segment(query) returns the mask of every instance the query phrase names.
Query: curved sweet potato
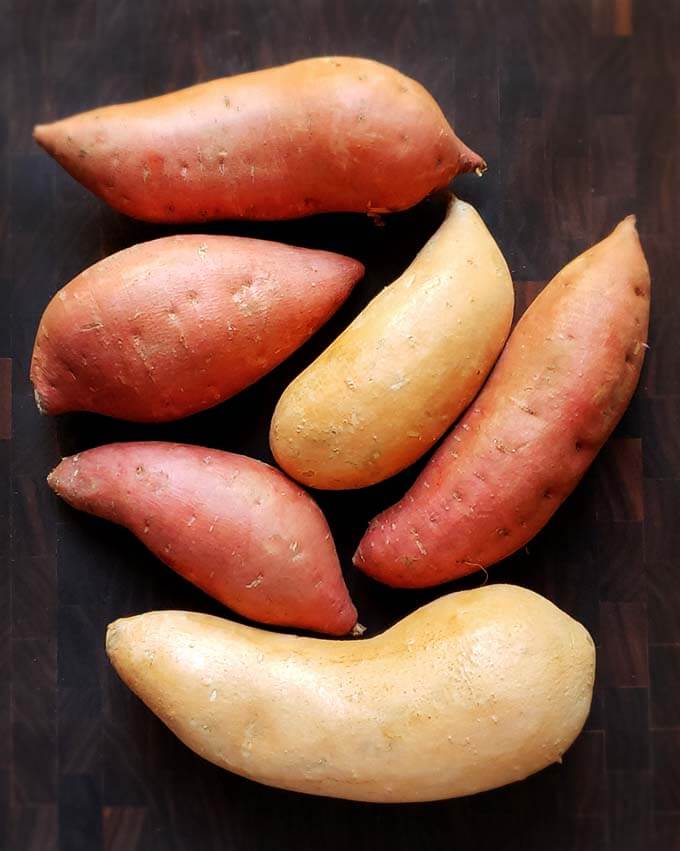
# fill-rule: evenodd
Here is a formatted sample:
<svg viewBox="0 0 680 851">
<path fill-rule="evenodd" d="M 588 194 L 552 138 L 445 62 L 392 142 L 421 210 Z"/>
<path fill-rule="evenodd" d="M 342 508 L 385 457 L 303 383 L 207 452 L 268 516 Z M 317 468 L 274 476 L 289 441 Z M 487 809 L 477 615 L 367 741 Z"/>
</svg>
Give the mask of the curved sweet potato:
<svg viewBox="0 0 680 851">
<path fill-rule="evenodd" d="M 327 211 L 384 212 L 408 208 L 462 172 L 485 168 L 484 161 L 458 139 L 433 98 L 419 83 L 380 63 L 362 58 L 321 57 L 205 83 L 152 99 L 98 109 L 34 128 L 35 139 L 76 179 L 116 209 L 135 218 L 160 222 L 202 221 L 223 218 L 256 219 L 286 219 Z"/>
<path fill-rule="evenodd" d="M 511 327 L 514 298 L 511 276 L 501 252 L 474 207 L 454 197 L 450 201 L 445 220 L 402 275 L 378 294 L 331 345 L 286 388 L 275 409 L 270 430 L 270 445 L 277 462 L 289 475 L 308 486 L 325 489 L 359 488 L 379 482 L 407 467 L 430 449 L 473 399 L 501 351 Z"/>
<path fill-rule="evenodd" d="M 575 487 L 624 412 L 638 382 L 646 344 L 649 313 L 650 277 L 632 216 L 618 225 L 610 236 L 571 262 L 551 281 L 520 320 L 487 383 L 467 413 L 443 443 L 404 498 L 372 521 L 355 555 L 353 563 L 372 576 L 393 586 L 420 587 L 435 585 L 495 563 L 519 549 L 539 531 Z"/>
<path fill-rule="evenodd" d="M 539 595 L 517 586 L 495 585 L 444 596 L 417 610 L 380 635 L 367 640 L 348 642 L 277 634 L 198 613 L 157 611 L 117 620 L 107 628 L 106 651 L 120 678 L 189 748 L 220 767 L 269 785 L 311 794 L 382 803 L 428 801 L 468 795 L 517 781 L 561 759 L 583 727 L 591 704 L 595 666 L 595 647 L 586 629 Z"/>
<path fill-rule="evenodd" d="M 48 477 L 49 486 L 70 505 L 127 527 L 163 562 L 215 598 L 246 617 L 266 623 L 304 628 L 337 635 L 348 633 L 356 623 L 356 612 L 345 586 L 331 535 L 322 513 L 309 496 L 277 470 L 261 462 L 235 454 L 179 444 L 144 442 L 102 446 L 64 459 Z"/>
<path fill-rule="evenodd" d="M 58 292 L 45 310 L 38 330 L 30 369 L 39 408 L 48 415 L 78 410 L 95 412 L 127 420 L 166 421 L 186 416 L 224 401 L 262 377 L 307 340 L 343 302 L 364 271 L 360 262 L 329 252 L 299 248 L 261 240 L 224 236 L 187 235 L 162 238 L 125 249 L 91 266 Z"/>
</svg>

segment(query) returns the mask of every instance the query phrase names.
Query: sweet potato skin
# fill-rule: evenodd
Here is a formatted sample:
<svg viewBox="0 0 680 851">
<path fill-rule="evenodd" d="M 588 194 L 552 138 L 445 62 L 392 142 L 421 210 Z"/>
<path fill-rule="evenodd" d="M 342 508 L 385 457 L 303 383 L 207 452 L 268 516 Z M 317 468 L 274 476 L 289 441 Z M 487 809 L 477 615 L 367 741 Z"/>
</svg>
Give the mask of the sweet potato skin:
<svg viewBox="0 0 680 851">
<path fill-rule="evenodd" d="M 638 382 L 646 347 L 651 279 L 632 216 L 627 218 L 604 240 L 568 264 L 541 293 L 520 320 L 487 383 L 467 413 L 448 436 L 403 499 L 373 520 L 355 553 L 354 564 L 380 581 L 399 587 L 429 587 L 491 565 L 519 549 L 539 531 L 575 487 L 624 412 Z"/>
<path fill-rule="evenodd" d="M 120 251 L 85 270 L 56 294 L 43 314 L 36 338 L 30 373 L 40 410 L 51 415 L 79 409 L 135 421 L 169 421 L 214 406 L 255 382 L 305 342 L 340 306 L 363 273 L 362 263 L 330 252 L 292 247 L 267 241 L 226 236 L 182 235 L 158 239 Z"/>
<path fill-rule="evenodd" d="M 151 99 L 97 109 L 34 128 L 35 139 L 76 179 L 120 212 L 139 219 L 158 222 L 184 222 L 217 219 L 288 219 L 328 211 L 383 212 L 408 208 L 462 172 L 485 168 L 484 162 L 457 138 L 435 101 L 419 83 L 376 61 L 347 57 L 321 57 L 213 81 Z"/>
<path fill-rule="evenodd" d="M 511 328 L 514 298 L 512 279 L 502 254 L 474 207 L 456 198 L 451 198 L 445 220 L 403 274 L 376 296 L 332 344 L 287 387 L 277 405 L 270 430 L 270 445 L 278 464 L 295 479 L 310 487 L 330 489 L 356 488 L 374 484 L 402 470 L 430 449 L 473 399 L 498 356 Z"/>
<path fill-rule="evenodd" d="M 349 632 L 356 623 L 356 612 L 345 586 L 331 535 L 322 513 L 308 495 L 273 467 L 245 456 L 193 446 L 156 442 L 103 445 L 63 460 L 48 477 L 49 486 L 71 506 L 127 527 L 163 562 L 227 606 L 252 620 L 340 635 Z"/>
</svg>

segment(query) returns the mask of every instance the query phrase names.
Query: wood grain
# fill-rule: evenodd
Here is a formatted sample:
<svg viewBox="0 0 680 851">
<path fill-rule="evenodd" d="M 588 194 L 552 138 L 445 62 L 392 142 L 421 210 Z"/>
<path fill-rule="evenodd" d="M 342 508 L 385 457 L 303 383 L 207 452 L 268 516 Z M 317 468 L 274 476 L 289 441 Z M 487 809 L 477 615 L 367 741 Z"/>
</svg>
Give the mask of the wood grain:
<svg viewBox="0 0 680 851">
<path fill-rule="evenodd" d="M 680 302 L 677 281 L 680 264 L 680 0 L 201 0 L 0 0 L 0 288 L 6 300 L 0 315 L 0 600 L 0 850 L 11 851 L 210 851 L 308 848 L 405 851 L 413 848 L 539 851 L 674 851 L 680 848 L 680 522 Z M 490 161 L 485 179 L 465 175 L 455 190 L 480 209 L 508 259 L 517 287 L 518 315 L 565 262 L 605 234 L 625 214 L 635 211 L 653 275 L 653 313 L 647 362 L 636 398 L 606 450 L 548 527 L 522 552 L 491 570 L 489 581 L 512 581 L 535 588 L 588 625 L 599 647 L 598 683 L 586 731 L 560 765 L 511 787 L 464 800 L 388 808 L 298 796 L 254 785 L 208 765 L 183 748 L 118 681 L 103 656 L 104 627 L 115 617 L 154 608 L 185 608 L 224 614 L 220 607 L 154 560 L 129 533 L 59 505 L 43 483 L 59 456 L 116 439 L 168 439 L 199 443 L 270 459 L 266 436 L 273 407 L 283 388 L 384 285 L 404 269 L 441 219 L 442 204 L 427 202 L 378 226 L 360 217 L 334 216 L 278 224 L 216 223 L 208 231 L 258 236 L 345 252 L 365 262 L 368 275 L 336 317 L 298 353 L 259 384 L 211 412 L 155 428 L 78 415 L 51 421 L 37 414 L 27 376 L 35 327 L 50 296 L 84 267 L 120 248 L 167 233 L 162 227 L 132 222 L 103 207 L 32 144 L 31 125 L 103 103 L 149 96 L 206 79 L 322 53 L 367 55 L 396 65 L 430 88 L 462 137 Z M 351 555 L 369 519 L 403 493 L 422 464 L 368 491 L 320 494 L 362 621 L 375 633 L 443 590 L 409 593 L 380 587 L 349 567 Z M 473 576 L 456 587 L 478 585 Z"/>
</svg>

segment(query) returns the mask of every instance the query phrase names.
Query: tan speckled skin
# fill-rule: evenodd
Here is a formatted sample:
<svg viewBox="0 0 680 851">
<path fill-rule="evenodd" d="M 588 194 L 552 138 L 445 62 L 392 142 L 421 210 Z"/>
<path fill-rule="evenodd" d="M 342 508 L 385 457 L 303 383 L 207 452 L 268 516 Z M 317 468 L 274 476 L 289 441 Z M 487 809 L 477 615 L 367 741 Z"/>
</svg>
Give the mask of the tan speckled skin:
<svg viewBox="0 0 680 851">
<path fill-rule="evenodd" d="M 47 479 L 54 492 L 74 507 L 125 526 L 163 562 L 227 606 L 252 620 L 339 635 L 348 634 L 358 619 L 344 582 L 332 538 L 322 512 L 308 495 L 276 469 L 249 457 L 196 446 L 158 442 L 139 442 L 101 446 L 64 459 Z"/>
<path fill-rule="evenodd" d="M 403 274 L 376 297 L 348 327 L 284 392 L 274 412 L 270 436 L 271 449 L 280 467 L 305 485 L 328 489 L 358 488 L 376 483 L 404 469 L 431 448 L 475 396 L 499 354 L 510 330 L 514 299 L 511 277 L 501 252 L 477 212 L 468 204 L 452 197 L 445 221 Z"/>
<path fill-rule="evenodd" d="M 540 294 L 517 325 L 485 387 L 400 502 L 373 519 L 359 546 L 353 563 L 373 577 L 393 586 L 416 587 L 436 585 L 495 563 L 519 549 L 540 530 L 575 487 L 624 412 L 637 385 L 645 353 L 649 319 L 650 277 L 633 218 L 628 216 L 607 238 L 568 264 Z"/>
<path fill-rule="evenodd" d="M 153 612 L 114 622 L 107 632 L 107 652 L 120 677 L 187 746 L 217 765 L 266 784 L 306 793 L 373 802 L 427 801 L 466 795 L 517 781 L 561 759 L 582 728 L 591 704 L 595 657 L 593 642 L 584 628 L 541 596 L 519 587 L 499 585 L 447 595 L 423 607 L 380 636 L 366 640 L 340 642 L 274 634 L 205 615 L 179 612 Z"/>
<path fill-rule="evenodd" d="M 236 237 L 192 234 L 167 237 L 132 246 L 102 260 L 85 270 L 57 293 L 46 308 L 38 328 L 31 365 L 31 377 L 40 411 L 49 414 L 86 410 L 128 420 L 156 422 L 178 419 L 224 401 L 262 377 L 304 343 L 342 304 L 365 269 L 358 261 L 330 252 L 299 248 L 262 240 Z"/>
<path fill-rule="evenodd" d="M 34 128 L 35 139 L 77 180 L 118 210 L 136 218 L 159 222 L 204 221 L 214 219 L 288 219 L 328 211 L 383 212 L 409 208 L 435 189 L 447 185 L 458 173 L 485 168 L 484 161 L 457 138 L 434 99 L 419 83 L 378 62 L 360 58 L 322 57 L 213 81 L 151 99 L 94 110 Z"/>
</svg>

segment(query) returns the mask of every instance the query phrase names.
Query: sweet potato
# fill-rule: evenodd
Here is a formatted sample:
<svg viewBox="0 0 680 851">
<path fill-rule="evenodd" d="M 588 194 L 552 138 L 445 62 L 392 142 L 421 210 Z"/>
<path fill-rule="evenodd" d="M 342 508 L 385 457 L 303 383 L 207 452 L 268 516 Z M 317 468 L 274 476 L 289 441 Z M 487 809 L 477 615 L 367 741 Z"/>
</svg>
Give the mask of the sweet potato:
<svg viewBox="0 0 680 851">
<path fill-rule="evenodd" d="M 269 442 L 277 462 L 291 476 L 315 488 L 358 488 L 383 480 L 414 462 L 436 442 L 473 398 L 496 359 L 510 330 L 514 298 L 511 277 L 501 253 L 477 212 L 469 205 L 453 197 L 443 224 L 400 277 L 377 296 L 350 325 L 284 392 L 274 412 Z"/>
<path fill-rule="evenodd" d="M 54 491 L 74 507 L 127 527 L 163 562 L 215 598 L 246 617 L 267 623 L 305 628 L 337 635 L 348 633 L 356 623 L 356 612 L 345 587 L 330 532 L 322 513 L 310 497 L 278 471 L 261 462 L 235 454 L 179 444 L 149 442 L 105 445 L 64 459 L 47 479 Z"/>
<path fill-rule="evenodd" d="M 253 239 L 224 236 L 183 235 L 163 238 L 125 249 L 91 266 L 58 292 L 45 310 L 37 334 L 31 367 L 31 377 L 40 409 L 49 415 L 75 410 L 96 412 L 128 420 L 163 421 L 176 419 L 215 405 L 256 381 L 304 343 L 339 307 L 363 273 L 363 265 L 344 256 Z"/>
<path fill-rule="evenodd" d="M 650 292 L 649 272 L 638 238 L 633 216 L 620 223 L 610 236 L 571 262 L 549 283 L 520 320 L 484 389 L 452 433 L 448 436 L 403 499 L 373 520 L 358 548 L 353 563 L 372 576 L 393 586 L 418 587 L 435 585 L 498 562 L 524 545 L 540 530 L 575 487 L 624 412 L 638 382 L 646 346 Z"/>
<path fill-rule="evenodd" d="M 120 677 L 189 748 L 219 766 L 269 785 L 306 793 L 373 802 L 428 801 L 465 795 L 515 782 L 559 760 L 581 730 L 591 704 L 595 656 L 593 643 L 586 629 L 539 595 L 518 587 L 499 585 L 447 595 L 420 609 L 378 637 L 362 641 L 342 642 L 274 634 L 205 615 L 162 610 L 116 621 L 107 630 L 107 653 Z"/>
<path fill-rule="evenodd" d="M 288 219 L 326 211 L 383 212 L 408 208 L 462 172 L 485 169 L 484 161 L 458 139 L 434 99 L 420 84 L 384 64 L 361 58 L 323 57 L 213 81 L 147 100 L 102 108 L 34 128 L 35 139 L 76 179 L 119 211 L 136 218 L 155 222 L 183 222 L 216 219 Z"/>
</svg>

